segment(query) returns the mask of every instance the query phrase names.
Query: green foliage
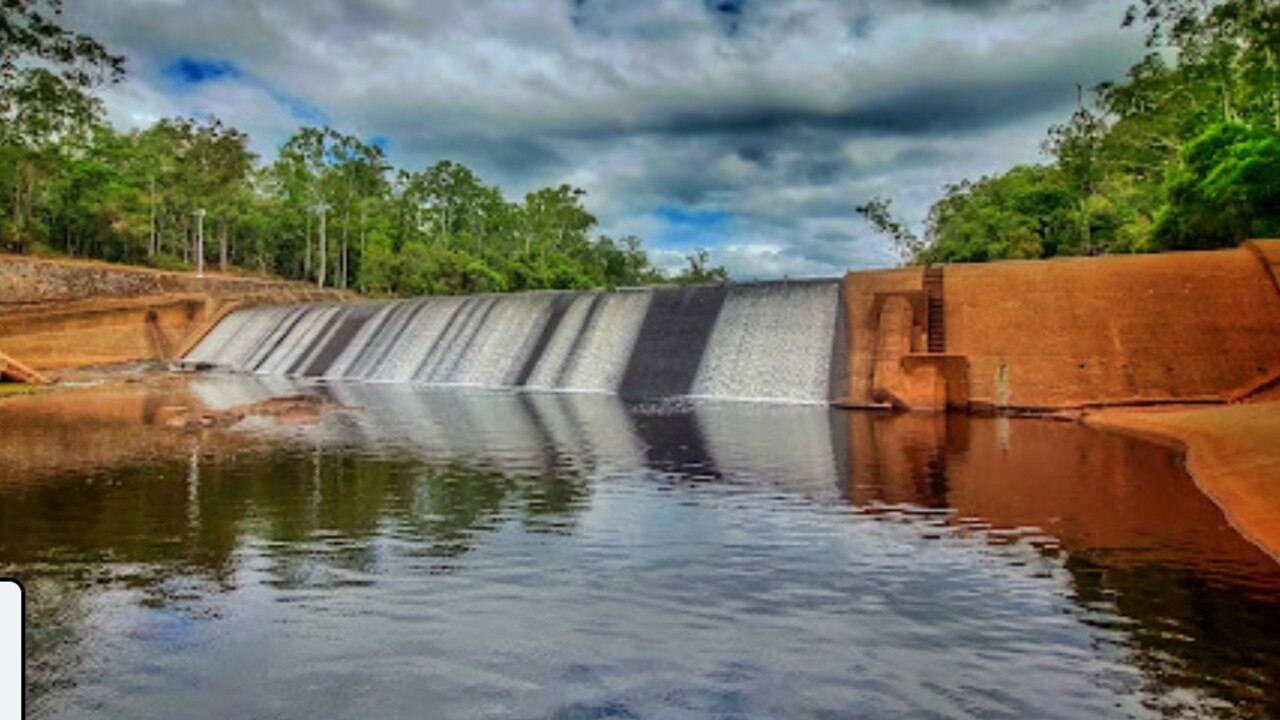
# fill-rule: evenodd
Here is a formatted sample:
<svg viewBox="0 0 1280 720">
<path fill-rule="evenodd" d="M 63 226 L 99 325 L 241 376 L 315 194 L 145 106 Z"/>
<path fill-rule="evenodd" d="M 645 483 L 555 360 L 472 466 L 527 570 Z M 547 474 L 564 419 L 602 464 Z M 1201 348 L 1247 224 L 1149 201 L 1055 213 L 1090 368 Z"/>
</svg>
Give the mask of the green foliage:
<svg viewBox="0 0 1280 720">
<path fill-rule="evenodd" d="M 1237 123 L 1223 123 L 1212 126 L 1188 145 L 1182 154 L 1182 167 L 1167 182 L 1168 204 L 1161 210 L 1155 232 L 1160 247 L 1172 249 L 1193 249 L 1231 245 L 1250 237 L 1275 236 L 1280 229 L 1280 134 L 1270 130 L 1253 128 Z"/>
<path fill-rule="evenodd" d="M 1275 235 L 1280 229 L 1280 4 L 1267 0 L 1141 0 L 1127 10 L 1124 25 L 1145 24 L 1149 46 L 1165 46 L 1135 64 L 1122 81 L 1099 84 L 1086 104 L 1083 91 L 1076 112 L 1064 123 L 1050 129 L 1043 148 L 1050 161 L 1042 166 L 1017 166 L 1001 174 L 950 185 L 927 216 L 924 241 L 916 242 L 907 225 L 888 214 L 889 202 L 877 197 L 858 211 L 901 250 L 907 263 L 979 262 L 997 259 L 1230 247 L 1250 237 Z"/>
<path fill-rule="evenodd" d="M 694 253 L 686 256 L 689 266 L 673 279 L 676 283 L 684 285 L 724 283 L 728 281 L 728 275 L 724 268 L 710 265 L 708 251 L 700 247 Z"/>
<path fill-rule="evenodd" d="M 169 271 L 188 271 L 193 268 L 189 263 L 183 262 L 181 258 L 176 257 L 167 253 L 159 253 L 146 259 L 144 264 L 157 269 Z"/>
<path fill-rule="evenodd" d="M 91 38 L 64 30 L 55 23 L 60 0 L 0 0 L 0 199 L 0 249 L 22 252 L 44 251 L 184 270 L 194 265 L 202 246 L 206 266 L 231 266 L 386 296 L 626 286 L 668 281 L 652 264 L 637 238 L 592 237 L 597 221 L 583 206 L 585 191 L 568 185 L 539 189 L 515 203 L 460 163 L 444 160 L 416 172 L 392 169 L 381 148 L 330 128 L 301 128 L 263 165 L 249 150 L 249 137 L 215 119 L 166 118 L 143 130 L 120 133 L 103 122 L 101 104 L 91 89 L 122 78 L 123 62 Z M 724 268 L 712 268 L 701 250 L 680 282 L 723 281 Z"/>
<path fill-rule="evenodd" d="M 876 196 L 865 204 L 855 208 L 856 213 L 864 218 L 883 234 L 889 237 L 895 250 L 905 262 L 910 262 L 921 256 L 926 248 L 917 235 L 901 220 L 892 214 L 892 199 Z"/>
<path fill-rule="evenodd" d="M 1002 175 L 985 177 L 975 182 L 965 181 L 947 187 L 945 196 L 933 206 L 927 221 L 926 245 L 914 258 L 924 262 L 978 262 L 1001 259 L 1025 259 L 1078 252 L 1079 235 L 1075 220 L 1076 199 L 1065 173 L 1056 168 L 1045 166 L 1019 166 Z"/>
<path fill-rule="evenodd" d="M 93 38 L 64 29 L 56 21 L 61 11 L 61 0 L 3 0 L 0 4 L 0 72 L 0 112 L 7 112 L 11 97 L 8 93 L 16 78 L 23 74 L 31 61 L 55 68 L 61 81 L 68 86 L 83 90 L 107 82 L 113 82 L 123 78 L 125 58 L 110 53 Z"/>
</svg>

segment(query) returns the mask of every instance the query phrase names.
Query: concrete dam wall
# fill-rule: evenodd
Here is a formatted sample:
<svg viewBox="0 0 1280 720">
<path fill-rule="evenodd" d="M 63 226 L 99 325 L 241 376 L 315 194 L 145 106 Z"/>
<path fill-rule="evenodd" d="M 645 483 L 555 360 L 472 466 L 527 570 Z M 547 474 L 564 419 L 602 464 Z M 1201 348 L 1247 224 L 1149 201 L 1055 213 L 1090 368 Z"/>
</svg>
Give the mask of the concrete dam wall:
<svg viewBox="0 0 1280 720">
<path fill-rule="evenodd" d="M 237 311 L 218 324 L 188 356 L 188 360 L 269 375 L 380 382 L 616 393 L 626 397 L 691 396 L 797 402 L 829 402 L 848 407 L 1047 409 L 1120 404 L 1230 401 L 1280 386 L 1280 241 L 1252 241 L 1235 250 L 1025 261 L 850 273 L 842 280 L 587 292 L 547 292 L 375 302 L 282 305 Z"/>
<path fill-rule="evenodd" d="M 0 378 L 40 383 L 66 369 L 134 361 L 181 358 L 193 337 L 199 337 L 229 309 L 249 304 L 348 298 L 348 293 L 319 289 L 307 284 L 224 275 L 199 278 L 189 273 L 169 272 L 80 260 L 51 260 L 0 254 Z"/>
<path fill-rule="evenodd" d="M 846 405 L 1045 409 L 1103 405 L 1230 401 L 1280 383 L 1280 241 L 1263 239 L 1231 250 L 1001 262 L 848 274 L 845 292 L 850 331 Z"/>
<path fill-rule="evenodd" d="M 827 403 L 843 395 L 844 331 L 840 280 L 585 292 L 544 292 L 331 304 L 301 304 L 251 308 L 230 314 L 187 354 L 187 360 L 261 374 L 369 382 L 612 393 L 635 398 L 693 396 L 735 399 Z"/>
</svg>

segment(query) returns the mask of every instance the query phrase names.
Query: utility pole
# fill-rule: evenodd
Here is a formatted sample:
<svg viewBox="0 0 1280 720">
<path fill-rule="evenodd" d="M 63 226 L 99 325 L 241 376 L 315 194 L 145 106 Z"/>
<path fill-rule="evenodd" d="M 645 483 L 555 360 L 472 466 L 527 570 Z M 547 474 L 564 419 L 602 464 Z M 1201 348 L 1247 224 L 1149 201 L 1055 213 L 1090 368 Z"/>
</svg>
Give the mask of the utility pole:
<svg viewBox="0 0 1280 720">
<path fill-rule="evenodd" d="M 150 182 L 150 240 L 148 256 L 153 258 L 158 252 L 157 216 L 156 205 L 156 181 L 153 175 Z"/>
<path fill-rule="evenodd" d="M 314 208 L 319 216 L 319 250 L 317 287 L 324 287 L 325 283 L 327 250 L 326 231 L 326 214 L 329 207 L 328 203 L 320 202 Z"/>
<path fill-rule="evenodd" d="M 202 208 L 197 210 L 193 213 L 196 219 L 197 223 L 196 259 L 197 273 L 197 277 L 203 277 L 204 263 L 204 245 L 203 220 L 206 214 L 206 210 Z"/>
</svg>

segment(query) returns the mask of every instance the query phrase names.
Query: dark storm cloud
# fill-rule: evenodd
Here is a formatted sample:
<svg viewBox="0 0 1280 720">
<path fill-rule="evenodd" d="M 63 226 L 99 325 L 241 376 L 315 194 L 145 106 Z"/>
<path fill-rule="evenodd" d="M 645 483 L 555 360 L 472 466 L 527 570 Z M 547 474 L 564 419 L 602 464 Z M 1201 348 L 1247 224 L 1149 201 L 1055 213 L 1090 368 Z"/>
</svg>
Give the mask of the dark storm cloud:
<svg viewBox="0 0 1280 720">
<path fill-rule="evenodd" d="M 897 89 L 885 97 L 830 110 L 779 103 L 741 108 L 711 106 L 700 108 L 674 110 L 647 123 L 630 125 L 623 124 L 569 128 L 562 134 L 585 136 L 651 132 L 663 134 L 726 135 L 774 133 L 792 128 L 812 128 L 854 133 L 885 133 L 915 135 L 970 131 L 1008 123 L 1061 106 L 1065 100 L 1074 96 L 1075 84 L 1066 78 L 1079 76 L 1063 73 L 1066 77 L 1022 77 L 989 81 L 927 84 Z"/>
<path fill-rule="evenodd" d="M 423 158 L 422 163 L 411 165 L 406 169 L 417 170 L 436 160 L 447 159 L 464 162 L 491 184 L 500 183 L 517 188 L 535 184 L 548 177 L 553 177 L 569 166 L 569 162 L 552 143 L 534 137 L 489 136 L 477 134 L 454 133 L 442 135 L 408 135 L 409 140 L 396 144 L 397 154 Z"/>
<path fill-rule="evenodd" d="M 539 185 L 571 182 L 587 189 L 589 206 L 607 232 L 653 237 L 657 256 L 676 260 L 701 239 L 740 275 L 833 273 L 851 265 L 889 262 L 888 247 L 857 219 L 852 208 L 875 193 L 891 196 L 908 219 L 919 220 L 944 183 L 1036 158 L 1044 128 L 1069 113 L 1076 86 L 1118 77 L 1143 51 L 1140 36 L 1119 31 L 1121 8 L 1107 0 L 655 0 L 324 0 L 199 2 L 195 0 L 67 0 L 67 18 L 130 56 L 131 80 L 105 94 L 112 119 L 129 126 L 178 113 L 213 114 L 252 133 L 257 151 L 268 155 L 301 122 L 325 120 L 357 136 L 383 138 L 395 163 L 414 170 L 444 157 L 462 161 L 515 196 Z M 723 218 L 712 232 L 679 218 Z"/>
</svg>

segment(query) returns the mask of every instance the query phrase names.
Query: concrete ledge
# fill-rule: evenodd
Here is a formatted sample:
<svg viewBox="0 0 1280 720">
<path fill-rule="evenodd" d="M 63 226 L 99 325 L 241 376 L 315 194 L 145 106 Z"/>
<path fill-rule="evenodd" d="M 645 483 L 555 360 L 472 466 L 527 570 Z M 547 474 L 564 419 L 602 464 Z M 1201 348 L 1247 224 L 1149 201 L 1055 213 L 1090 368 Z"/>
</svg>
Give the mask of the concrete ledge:
<svg viewBox="0 0 1280 720">
<path fill-rule="evenodd" d="M 187 351 L 229 308 L 249 304 L 347 300 L 356 297 L 349 292 L 315 287 L 306 283 L 215 274 L 200 278 L 190 274 L 80 260 L 52 260 L 0 254 L 0 344 L 22 367 L 52 370 L 133 361 L 170 359 Z"/>
<path fill-rule="evenodd" d="M 45 385 L 51 383 L 47 377 L 0 351 L 0 378 L 8 378 L 18 382 L 37 385 Z"/>
</svg>

